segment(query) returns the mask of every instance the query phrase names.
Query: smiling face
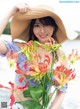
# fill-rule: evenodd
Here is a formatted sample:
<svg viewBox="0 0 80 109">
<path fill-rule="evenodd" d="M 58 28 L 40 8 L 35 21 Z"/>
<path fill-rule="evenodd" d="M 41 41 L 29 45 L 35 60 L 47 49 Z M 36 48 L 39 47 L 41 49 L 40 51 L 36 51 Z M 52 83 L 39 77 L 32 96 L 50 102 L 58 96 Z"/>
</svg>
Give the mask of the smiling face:
<svg viewBox="0 0 80 109">
<path fill-rule="evenodd" d="M 28 41 L 32 40 L 36 40 L 40 42 L 41 43 L 46 43 L 44 42 L 51 38 L 55 40 L 56 42 L 57 40 L 56 33 L 58 29 L 58 27 L 54 19 L 48 16 L 47 17 L 43 17 L 38 19 L 32 19 L 30 25 L 29 33 L 29 37 Z"/>
<path fill-rule="evenodd" d="M 50 25 L 46 25 L 41 23 L 39 19 L 38 18 L 35 22 L 33 29 L 33 32 L 34 34 L 37 38 L 40 43 L 43 43 L 48 39 L 52 37 L 54 31 L 54 27 Z"/>
</svg>

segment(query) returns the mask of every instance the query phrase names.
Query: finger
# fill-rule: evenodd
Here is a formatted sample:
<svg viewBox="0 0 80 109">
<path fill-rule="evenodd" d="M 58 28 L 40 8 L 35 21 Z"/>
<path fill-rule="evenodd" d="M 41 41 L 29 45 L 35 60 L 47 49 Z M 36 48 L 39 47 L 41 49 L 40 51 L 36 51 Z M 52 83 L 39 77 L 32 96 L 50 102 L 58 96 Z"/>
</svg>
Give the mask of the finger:
<svg viewBox="0 0 80 109">
<path fill-rule="evenodd" d="M 52 37 L 51 39 L 51 43 L 54 44 L 55 44 L 55 41 Z"/>
<path fill-rule="evenodd" d="M 25 5 L 27 9 L 27 10 L 31 10 L 30 6 L 29 5 L 25 3 Z"/>
<path fill-rule="evenodd" d="M 22 8 L 18 11 L 20 11 L 20 13 L 24 13 L 29 11 L 31 9 L 27 8 Z"/>
<path fill-rule="evenodd" d="M 30 10 L 31 10 L 31 9 L 28 4 L 25 3 L 23 7 L 24 8 L 24 12 L 26 12 Z"/>
<path fill-rule="evenodd" d="M 23 13 L 27 12 L 27 9 L 26 8 L 18 10 L 21 12 L 19 13 Z"/>
<path fill-rule="evenodd" d="M 18 8 L 20 13 L 24 13 L 30 10 L 31 10 L 28 4 L 24 3 L 19 3 L 18 5 L 17 3 L 17 8 Z"/>
<path fill-rule="evenodd" d="M 55 40 L 53 38 L 49 38 L 44 42 L 51 45 L 55 44 Z"/>
</svg>

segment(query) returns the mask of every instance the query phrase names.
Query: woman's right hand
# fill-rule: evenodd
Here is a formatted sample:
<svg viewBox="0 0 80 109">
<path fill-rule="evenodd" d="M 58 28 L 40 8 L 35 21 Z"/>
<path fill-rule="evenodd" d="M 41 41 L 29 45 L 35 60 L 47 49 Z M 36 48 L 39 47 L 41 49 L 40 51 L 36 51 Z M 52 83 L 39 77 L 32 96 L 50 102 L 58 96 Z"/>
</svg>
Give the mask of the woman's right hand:
<svg viewBox="0 0 80 109">
<path fill-rule="evenodd" d="M 6 26 L 10 19 L 15 13 L 19 11 L 19 12 L 23 14 L 24 13 L 30 10 L 31 10 L 29 6 L 27 5 L 29 4 L 23 3 L 19 3 L 17 4 L 12 7 L 11 8 L 9 12 L 7 13 L 5 13 L 5 17 L 0 21 L 0 36 L 2 34 Z"/>
<path fill-rule="evenodd" d="M 31 10 L 28 4 L 26 3 L 20 3 L 16 4 L 13 8 L 13 14 L 15 14 L 18 10 L 20 13 L 24 13 L 30 10 Z"/>
</svg>

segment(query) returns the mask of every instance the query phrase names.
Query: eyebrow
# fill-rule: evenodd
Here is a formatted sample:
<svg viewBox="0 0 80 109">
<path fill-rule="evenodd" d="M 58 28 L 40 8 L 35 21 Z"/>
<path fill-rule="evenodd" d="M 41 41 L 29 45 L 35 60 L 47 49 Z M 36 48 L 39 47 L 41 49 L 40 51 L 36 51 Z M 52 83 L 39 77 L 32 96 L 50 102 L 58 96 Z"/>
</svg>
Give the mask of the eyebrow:
<svg viewBox="0 0 80 109">
<path fill-rule="evenodd" d="M 36 20 L 35 24 L 39 24 L 41 22 L 37 21 Z"/>
</svg>

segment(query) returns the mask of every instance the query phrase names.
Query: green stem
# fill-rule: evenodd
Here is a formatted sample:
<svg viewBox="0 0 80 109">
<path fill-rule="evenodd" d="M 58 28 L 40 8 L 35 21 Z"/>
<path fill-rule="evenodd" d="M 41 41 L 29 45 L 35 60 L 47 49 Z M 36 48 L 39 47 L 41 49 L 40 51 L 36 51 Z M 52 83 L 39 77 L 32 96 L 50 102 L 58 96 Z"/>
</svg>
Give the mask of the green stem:
<svg viewBox="0 0 80 109">
<path fill-rule="evenodd" d="M 55 60 L 56 55 L 55 54 L 55 50 L 54 53 L 52 52 L 53 55 L 51 64 L 51 68 L 50 69 L 52 73 L 54 63 L 56 59 Z"/>
<path fill-rule="evenodd" d="M 50 106 L 52 101 L 52 98 L 54 94 L 57 90 L 57 88 L 55 88 L 55 89 L 51 95 L 51 97 L 49 98 L 51 98 L 48 104 L 47 109 L 49 109 Z"/>
<path fill-rule="evenodd" d="M 20 100 L 21 102 L 22 100 L 16 91 L 15 92 L 16 94 Z"/>
</svg>

